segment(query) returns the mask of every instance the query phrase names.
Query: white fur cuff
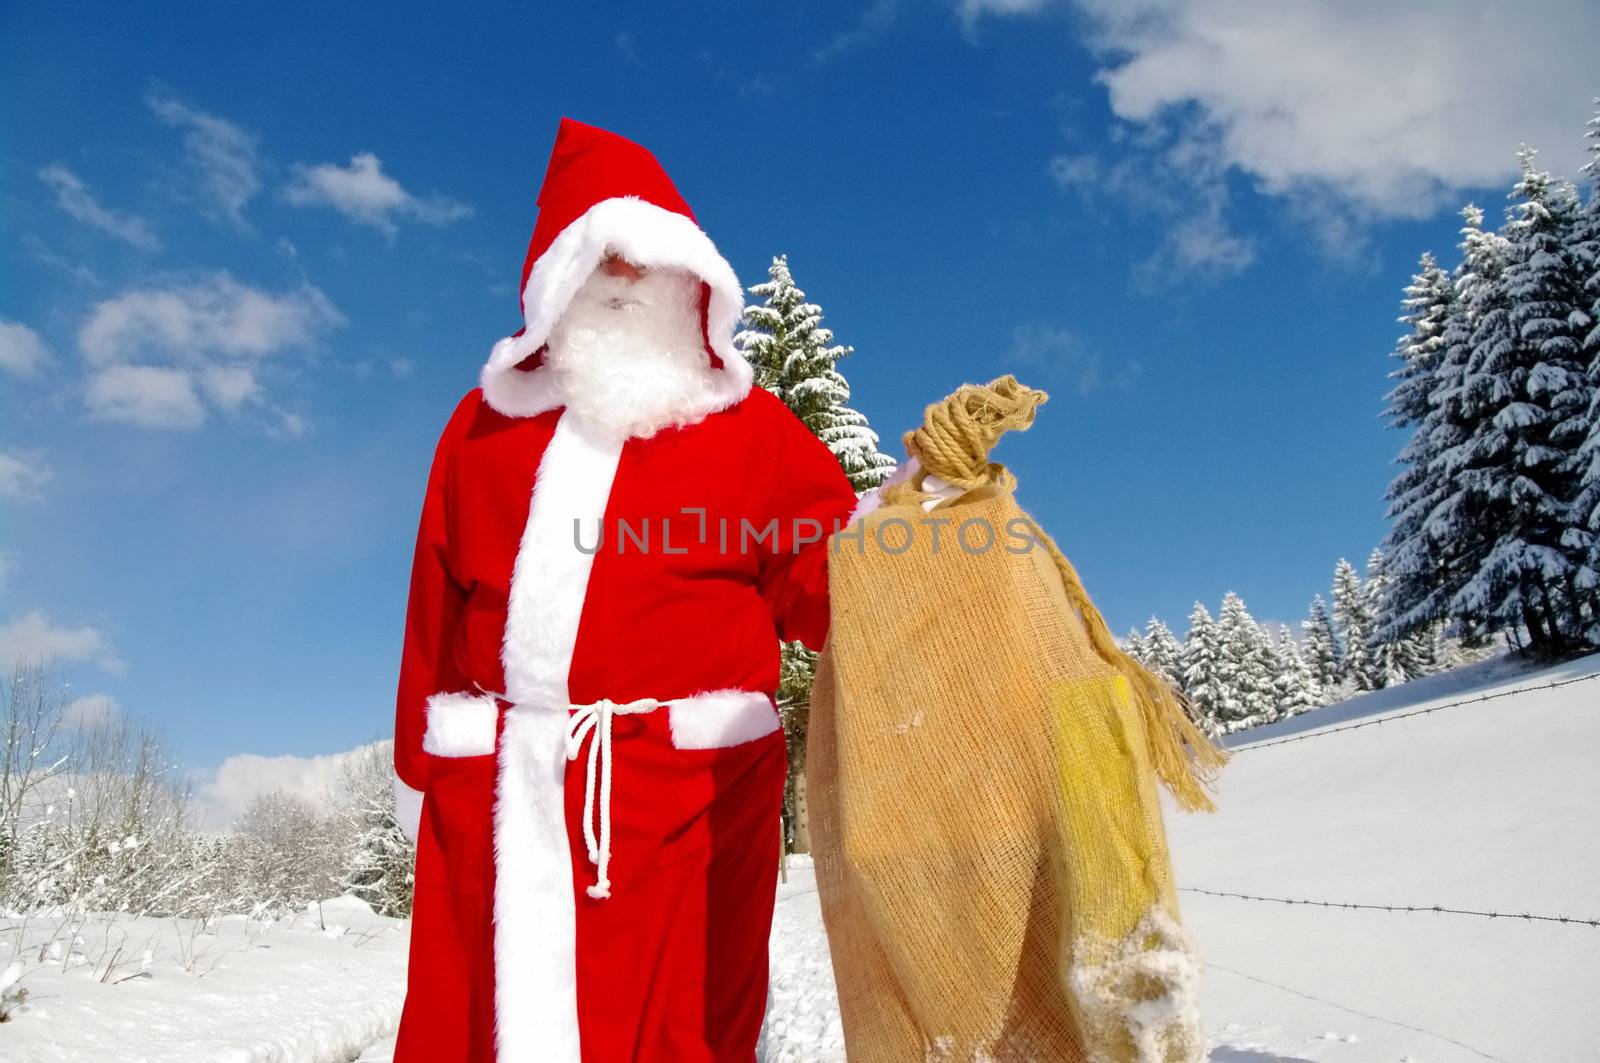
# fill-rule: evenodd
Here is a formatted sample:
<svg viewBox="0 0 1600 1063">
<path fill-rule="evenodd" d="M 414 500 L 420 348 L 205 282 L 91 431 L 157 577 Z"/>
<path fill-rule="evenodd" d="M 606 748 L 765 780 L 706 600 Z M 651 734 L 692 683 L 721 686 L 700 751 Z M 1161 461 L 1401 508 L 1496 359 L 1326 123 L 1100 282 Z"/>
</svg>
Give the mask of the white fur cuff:
<svg viewBox="0 0 1600 1063">
<path fill-rule="evenodd" d="M 412 788 L 401 780 L 396 773 L 393 781 L 396 820 L 402 832 L 411 843 L 416 844 L 419 835 L 422 805 L 424 800 L 424 792 Z"/>
<path fill-rule="evenodd" d="M 727 689 L 705 692 L 670 702 L 669 721 L 673 746 L 682 749 L 704 749 L 728 747 L 761 738 L 779 729 L 782 724 L 772 701 L 766 694 L 753 691 Z"/>
<path fill-rule="evenodd" d="M 496 698 L 488 694 L 436 693 L 428 698 L 426 704 L 427 723 L 423 739 L 423 750 L 429 754 L 446 757 L 464 757 L 494 754 L 498 714 Z"/>
</svg>

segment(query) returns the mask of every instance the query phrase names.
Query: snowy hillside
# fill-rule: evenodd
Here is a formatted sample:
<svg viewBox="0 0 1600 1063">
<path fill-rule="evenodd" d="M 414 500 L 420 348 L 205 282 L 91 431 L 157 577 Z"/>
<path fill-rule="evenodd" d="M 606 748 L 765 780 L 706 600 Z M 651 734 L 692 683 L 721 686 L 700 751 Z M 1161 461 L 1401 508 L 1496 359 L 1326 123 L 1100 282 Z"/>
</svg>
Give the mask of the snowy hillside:
<svg viewBox="0 0 1600 1063">
<path fill-rule="evenodd" d="M 1284 898 L 1600 918 L 1600 784 L 1594 752 L 1600 745 L 1600 654 L 1553 668 L 1515 675 L 1502 658 L 1356 699 L 1241 736 L 1220 788 L 1220 812 L 1213 817 L 1168 815 L 1176 866 L 1182 887 Z M 1185 893 L 1181 903 L 1207 959 L 1206 1016 L 1221 1060 L 1579 1061 L 1600 1058 L 1591 1017 L 1600 992 L 1600 927 L 1447 914 L 1313 908 Z M 1397 719 L 1405 713 L 1487 696 L 1483 699 Z"/>
<path fill-rule="evenodd" d="M 1235 736 L 1236 757 L 1224 776 L 1216 816 L 1167 815 L 1185 913 L 1207 960 L 1204 1010 L 1218 1063 L 1529 1061 L 1559 1063 L 1597 1059 L 1589 1016 L 1600 993 L 1600 926 L 1434 913 L 1312 907 L 1207 895 L 1192 890 L 1303 900 L 1600 918 L 1600 842 L 1592 828 L 1600 811 L 1593 750 L 1600 747 L 1600 654 L 1533 673 L 1501 658 L 1361 697 Z M 287 925 L 228 919 L 207 927 L 126 917 L 74 934 L 45 922 L 0 924 L 0 968 L 11 960 L 18 935 L 24 938 L 29 1004 L 0 1029 L 0 1056 L 9 1061 L 143 1058 L 151 1060 L 388 1060 L 402 992 L 406 924 L 373 916 L 356 902 L 339 901 L 314 914 Z M 773 941 L 773 1003 L 766 1056 L 769 1063 L 818 1063 L 843 1059 L 842 1039 L 814 879 L 802 857 L 780 890 Z M 186 971 L 180 959 L 197 950 L 200 958 Z"/>
</svg>

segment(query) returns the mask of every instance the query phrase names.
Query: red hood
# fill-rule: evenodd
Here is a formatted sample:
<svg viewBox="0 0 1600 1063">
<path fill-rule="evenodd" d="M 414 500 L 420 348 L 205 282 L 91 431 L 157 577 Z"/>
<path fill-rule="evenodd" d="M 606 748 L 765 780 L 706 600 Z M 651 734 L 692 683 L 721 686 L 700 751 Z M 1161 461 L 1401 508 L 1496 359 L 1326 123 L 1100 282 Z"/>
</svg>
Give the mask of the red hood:
<svg viewBox="0 0 1600 1063">
<path fill-rule="evenodd" d="M 743 289 L 732 269 L 705 233 L 657 159 L 649 150 L 619 135 L 563 117 L 537 200 L 539 212 L 522 270 L 520 293 L 523 328 L 495 345 L 480 375 L 487 403 L 508 416 L 533 416 L 564 403 L 540 356 L 546 340 L 575 293 L 607 254 L 613 251 L 640 267 L 677 267 L 702 278 L 701 312 L 713 398 L 705 409 L 684 412 L 702 414 L 731 405 L 748 392 L 752 375 L 749 365 L 733 345 L 732 336 L 743 311 Z"/>
</svg>

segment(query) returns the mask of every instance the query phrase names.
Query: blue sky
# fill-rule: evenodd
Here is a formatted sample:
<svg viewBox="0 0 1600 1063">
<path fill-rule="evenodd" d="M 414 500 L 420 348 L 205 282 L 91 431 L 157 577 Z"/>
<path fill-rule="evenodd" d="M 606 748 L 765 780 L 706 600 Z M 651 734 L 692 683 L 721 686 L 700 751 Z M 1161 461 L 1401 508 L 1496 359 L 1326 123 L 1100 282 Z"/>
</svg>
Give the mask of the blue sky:
<svg viewBox="0 0 1600 1063">
<path fill-rule="evenodd" d="M 1452 260 L 1460 203 L 1476 197 L 1497 217 L 1523 138 L 1551 168 L 1575 175 L 1594 82 L 1581 47 L 1600 30 L 1592 5 L 1549 2 L 1541 47 L 1522 47 L 1512 6 L 1315 2 L 1197 13 L 1153 0 L 967 0 L 957 3 L 731 5 L 696 16 L 623 4 L 435 6 L 167 4 L 155 11 L 17 2 L 0 11 L 0 320 L 0 650 L 52 653 L 91 711 L 120 711 L 161 726 L 201 770 L 239 752 L 306 759 L 386 735 L 417 506 L 437 431 L 496 339 L 517 328 L 515 285 L 553 132 L 563 114 L 620 131 L 654 149 L 747 286 L 779 252 L 854 356 L 842 367 L 886 446 L 957 384 L 1012 372 L 1053 394 L 1034 431 L 1004 446 L 1030 504 L 1073 559 L 1118 633 L 1156 613 L 1180 630 L 1191 605 L 1236 589 L 1259 618 L 1296 621 L 1342 555 L 1360 563 L 1385 530 L 1382 496 L 1400 440 L 1380 419 L 1400 290 L 1423 248 Z"/>
</svg>

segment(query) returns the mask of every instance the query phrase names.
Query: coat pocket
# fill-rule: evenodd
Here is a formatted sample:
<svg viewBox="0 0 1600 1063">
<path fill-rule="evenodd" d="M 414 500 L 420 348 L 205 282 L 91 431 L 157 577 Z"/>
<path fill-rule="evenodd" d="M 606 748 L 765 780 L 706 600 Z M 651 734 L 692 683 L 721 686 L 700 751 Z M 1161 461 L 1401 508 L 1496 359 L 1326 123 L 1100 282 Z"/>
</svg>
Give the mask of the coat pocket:
<svg viewBox="0 0 1600 1063">
<path fill-rule="evenodd" d="M 429 697 L 423 747 L 430 761 L 417 861 L 417 884 L 485 897 L 493 896 L 493 811 L 496 781 L 496 751 L 499 714 L 497 699 L 487 694 L 444 693 Z"/>
</svg>

